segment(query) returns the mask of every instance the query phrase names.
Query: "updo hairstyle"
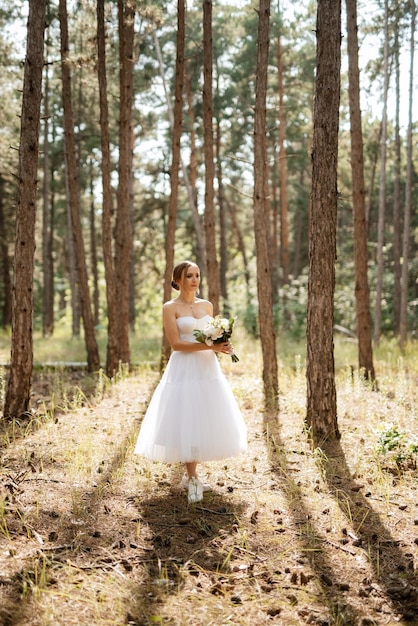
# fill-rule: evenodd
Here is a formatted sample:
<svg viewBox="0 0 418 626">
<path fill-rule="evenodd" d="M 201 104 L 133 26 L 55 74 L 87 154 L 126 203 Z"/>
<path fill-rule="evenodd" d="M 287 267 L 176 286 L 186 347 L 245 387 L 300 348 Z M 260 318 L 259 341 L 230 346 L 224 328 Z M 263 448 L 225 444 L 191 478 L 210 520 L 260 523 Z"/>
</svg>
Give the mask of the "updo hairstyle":
<svg viewBox="0 0 418 626">
<path fill-rule="evenodd" d="M 183 261 L 175 266 L 173 273 L 173 279 L 171 283 L 172 288 L 179 291 L 179 282 L 181 281 L 183 274 L 187 271 L 189 267 L 196 266 L 196 264 L 190 261 Z"/>
</svg>

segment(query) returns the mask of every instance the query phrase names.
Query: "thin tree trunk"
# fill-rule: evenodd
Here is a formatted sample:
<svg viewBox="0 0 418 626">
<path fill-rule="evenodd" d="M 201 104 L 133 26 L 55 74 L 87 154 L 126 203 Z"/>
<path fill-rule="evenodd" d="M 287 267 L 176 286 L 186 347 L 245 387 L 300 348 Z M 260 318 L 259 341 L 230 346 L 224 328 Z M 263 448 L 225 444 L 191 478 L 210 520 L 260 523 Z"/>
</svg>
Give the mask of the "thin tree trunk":
<svg viewBox="0 0 418 626">
<path fill-rule="evenodd" d="M 68 177 L 66 177 L 66 198 L 67 246 L 67 253 L 68 271 L 71 297 L 70 297 L 72 325 L 72 337 L 79 337 L 81 329 L 81 305 L 78 278 L 77 275 L 77 266 L 75 248 L 74 234 L 72 224 L 71 210 L 69 196 L 70 198 L 69 190 Z M 65 166 L 67 171 L 67 158 L 65 154 Z"/>
<path fill-rule="evenodd" d="M 131 260 L 129 268 L 129 327 L 133 333 L 135 329 L 136 315 L 135 303 L 136 297 L 136 289 L 135 262 L 133 245 L 132 244 L 131 256 Z M 131 240 L 134 241 L 135 233 L 135 212 L 134 201 L 135 173 L 132 167 L 131 171 L 129 187 L 129 217 L 131 225 Z M 135 143 L 135 136 L 134 129 L 132 126 L 131 143 L 131 151 L 133 156 Z"/>
<path fill-rule="evenodd" d="M 366 223 L 369 225 L 372 206 L 373 195 L 374 191 L 376 176 L 379 150 L 378 145 L 373 143 L 373 147 L 371 167 L 371 172 L 370 179 L 368 187 L 366 207 Z M 382 129 L 380 123 L 379 130 L 379 137 L 380 139 Z"/>
<path fill-rule="evenodd" d="M 294 239 L 294 250 L 293 273 L 295 277 L 300 275 L 302 264 L 302 243 L 305 239 L 305 233 L 307 229 L 307 226 L 305 218 L 305 212 L 302 206 L 296 206 L 296 214 L 294 217 L 295 226 L 294 228 L 295 232 Z M 308 173 L 301 167 L 299 174 L 299 180 L 298 182 L 300 189 L 304 189 L 306 174 Z"/>
<path fill-rule="evenodd" d="M 190 155 L 189 170 L 182 165 L 182 171 L 188 194 L 189 202 L 192 212 L 192 216 L 196 238 L 196 251 L 197 261 L 201 271 L 200 295 L 204 298 L 205 289 L 207 282 L 207 270 L 206 255 L 205 238 L 203 221 L 198 210 L 197 182 L 197 175 L 198 163 L 196 142 L 195 115 L 193 105 L 193 96 L 191 84 L 191 79 L 187 71 L 187 65 L 185 65 L 185 78 L 187 105 L 187 110 L 190 127 L 189 126 L 190 146 Z"/>
<path fill-rule="evenodd" d="M 186 81 L 187 87 L 188 112 L 191 126 L 190 131 L 190 175 L 185 165 L 180 153 L 180 165 L 184 183 L 186 188 L 189 205 L 191 211 L 196 239 L 196 251 L 197 263 L 200 267 L 201 275 L 200 291 L 202 295 L 206 278 L 206 257 L 203 227 L 202 220 L 197 208 L 196 175 L 197 167 L 195 133 L 193 121 L 194 119 L 194 113 L 192 103 L 192 97 L 190 85 L 190 80 Z M 171 127 L 173 129 L 174 121 L 174 115 L 166 80 L 161 50 L 156 32 L 153 33 L 156 51 L 167 104 L 168 114 Z M 186 78 L 186 73 L 184 68 L 184 75 Z"/>
<path fill-rule="evenodd" d="M 317 41 L 317 64 L 313 129 L 312 158 L 312 186 L 310 202 L 308 304 L 307 315 L 307 411 L 306 422 L 314 445 L 323 440 L 339 438 L 338 434 L 333 334 L 334 318 L 333 311 L 334 305 L 337 209 L 338 192 L 337 185 L 338 141 L 340 88 L 341 38 L 341 0 L 318 0 L 316 33 Z"/>
<path fill-rule="evenodd" d="M 377 245 L 377 279 L 375 308 L 374 329 L 374 341 L 377 346 L 380 340 L 381 330 L 382 299 L 383 287 L 384 265 L 384 240 L 385 218 L 386 188 L 386 158 L 387 148 L 386 144 L 387 140 L 387 103 L 389 83 L 389 76 L 388 57 L 389 53 L 388 10 L 388 0 L 385 0 L 385 14 L 384 18 L 385 22 L 384 57 L 384 82 L 383 101 L 382 128 L 380 148 L 380 169 L 379 192 L 378 228 Z"/>
<path fill-rule="evenodd" d="M 268 200 L 266 196 L 266 163 L 267 159 L 266 118 L 266 107 L 268 71 L 269 34 L 270 12 L 270 0 L 260 0 L 258 12 L 259 16 L 256 76 L 256 84 L 254 122 L 254 224 L 257 264 L 257 283 L 259 310 L 259 319 L 260 335 L 263 359 L 263 371 L 264 399 L 266 410 L 272 412 L 278 409 L 278 373 L 276 347 L 276 338 L 274 325 L 269 240 L 270 225 Z"/>
<path fill-rule="evenodd" d="M 174 251 L 177 216 L 179 173 L 181 158 L 181 139 L 183 114 L 184 57 L 185 41 L 185 0 L 178 0 L 177 7 L 177 41 L 175 83 L 175 96 L 174 111 L 172 123 L 172 158 L 170 182 L 171 186 L 168 210 L 168 217 L 165 243 L 166 263 L 164 279 L 164 302 L 170 300 L 172 292 L 171 283 L 174 265 Z M 164 367 L 170 355 L 171 348 L 164 331 L 163 336 L 163 347 L 161 367 Z"/>
<path fill-rule="evenodd" d="M 12 294 L 8 245 L 8 239 L 6 231 L 6 222 L 4 212 L 4 180 L 0 173 L 0 253 L 2 273 L 3 294 L 2 327 L 6 328 L 11 325 L 12 317 Z"/>
<path fill-rule="evenodd" d="M 104 8 L 105 0 L 97 0 L 97 30 L 98 60 L 98 72 L 100 107 L 100 119 L 102 162 L 101 164 L 103 197 L 102 202 L 102 235 L 106 290 L 107 314 L 108 321 L 107 338 L 106 370 L 107 376 L 113 376 L 118 369 L 119 361 L 118 338 L 118 319 L 116 295 L 116 286 L 115 271 L 113 259 L 112 204 L 111 168 L 109 121 L 107 94 L 106 46 Z"/>
<path fill-rule="evenodd" d="M 399 335 L 400 329 L 401 286 L 401 249 L 402 245 L 401 228 L 401 194 L 400 190 L 401 168 L 401 149 L 400 126 L 400 83 L 399 34 L 398 29 L 395 29 L 394 38 L 395 36 L 394 48 L 395 60 L 395 100 L 396 104 L 395 115 L 395 133 L 394 180 L 393 203 L 393 252 L 394 296 L 393 300 L 394 322 L 394 329 L 395 335 Z"/>
<path fill-rule="evenodd" d="M 99 353 L 95 335 L 88 281 L 88 277 L 84 247 L 83 234 L 81 220 L 81 212 L 79 196 L 79 180 L 76 156 L 72 100 L 71 71 L 68 59 L 69 48 L 68 37 L 67 9 L 66 0 L 59 0 L 59 15 L 61 35 L 61 58 L 62 80 L 62 91 L 64 115 L 64 134 L 66 161 L 66 178 L 67 176 L 72 229 L 74 237 L 75 251 L 80 298 L 87 358 L 87 366 L 89 371 L 94 371 L 100 368 Z"/>
<path fill-rule="evenodd" d="M 53 243 L 53 237 L 50 201 L 50 184 L 49 131 L 49 86 L 48 63 L 45 68 L 45 84 L 43 100 L 44 100 L 44 125 L 43 160 L 43 180 L 42 189 L 43 201 L 42 224 L 42 258 L 43 280 L 42 317 L 43 336 L 48 337 L 53 334 L 54 326 L 54 286 Z"/>
<path fill-rule="evenodd" d="M 368 232 L 365 214 L 365 198 L 364 165 L 362 128 L 360 105 L 360 90 L 358 56 L 357 21 L 357 0 L 346 0 L 349 70 L 349 92 L 351 143 L 351 168 L 352 172 L 354 239 L 355 273 L 355 289 L 356 311 L 358 346 L 358 359 L 359 367 L 367 379 L 374 380 L 375 376 L 373 360 L 372 338 L 368 276 L 368 259 L 367 236 Z"/>
<path fill-rule="evenodd" d="M 281 37 L 279 32 L 277 39 L 278 84 L 279 98 L 279 161 L 280 183 L 280 257 L 282 272 L 282 280 L 286 285 L 289 281 L 289 231 L 287 181 L 287 159 L 285 146 L 286 130 L 286 113 L 284 103 L 283 68 Z"/>
<path fill-rule="evenodd" d="M 271 195 L 272 219 L 271 250 L 271 261 L 273 306 L 277 306 L 279 299 L 279 272 L 281 264 L 280 259 L 280 247 L 279 243 L 280 235 L 279 195 L 280 191 L 277 175 L 279 171 L 279 162 L 278 147 L 274 138 L 272 147 L 273 157 L 273 165 L 271 175 Z"/>
<path fill-rule="evenodd" d="M 116 235 L 115 266 L 116 278 L 116 294 L 118 306 L 119 360 L 125 364 L 130 364 L 129 321 L 129 304 L 130 270 L 132 243 L 132 238 L 130 212 L 130 186 L 132 162 L 132 149 L 131 145 L 132 127 L 133 83 L 134 27 L 135 8 L 129 0 L 118 0 L 120 80 L 120 104 L 118 189 L 117 198 Z"/>
<path fill-rule="evenodd" d="M 230 313 L 230 307 L 228 299 L 228 288 L 226 279 L 228 263 L 227 233 L 226 212 L 226 207 L 223 180 L 223 176 L 221 150 L 221 126 L 219 117 L 217 117 L 216 124 L 216 171 L 218 191 L 219 219 L 220 243 L 220 287 L 223 305 L 223 315 L 228 317 Z"/>
<path fill-rule="evenodd" d="M 100 305 L 99 300 L 99 285 L 98 270 L 97 247 L 97 240 L 95 214 L 94 189 L 93 166 L 91 161 L 90 163 L 90 212 L 89 216 L 90 220 L 90 252 L 91 272 L 93 288 L 93 317 L 94 325 L 97 326 L 99 322 L 99 309 Z"/>
<path fill-rule="evenodd" d="M 411 26 L 410 49 L 409 90 L 408 134 L 407 137 L 407 161 L 406 180 L 405 199 L 404 222 L 402 257 L 403 258 L 402 267 L 401 298 L 400 323 L 400 346 L 404 349 L 407 341 L 408 287 L 409 265 L 409 249 L 411 216 L 412 196 L 413 152 L 413 104 L 414 82 L 414 65 L 416 10 L 415 0 L 410 0 L 411 6 Z"/>
<path fill-rule="evenodd" d="M 205 227 L 207 271 L 208 283 L 208 296 L 213 305 L 215 315 L 219 313 L 220 288 L 219 273 L 217 257 L 214 185 L 215 172 L 214 157 L 213 112 L 213 88 L 212 84 L 213 68 L 212 19 L 212 0 L 203 0 L 203 73 L 204 77 L 203 96 L 204 155 L 205 163 L 205 217 L 204 221 Z"/>
<path fill-rule="evenodd" d="M 19 156 L 16 216 L 16 237 L 14 263 L 14 274 L 12 304 L 12 331 L 10 368 L 3 413 L 6 418 L 18 418 L 28 413 L 30 406 L 30 397 L 33 362 L 33 328 L 32 324 L 33 306 L 33 288 L 36 210 L 40 118 L 42 86 L 46 0 L 29 0 L 29 11 L 27 27 L 27 44 L 24 73 Z"/>
</svg>

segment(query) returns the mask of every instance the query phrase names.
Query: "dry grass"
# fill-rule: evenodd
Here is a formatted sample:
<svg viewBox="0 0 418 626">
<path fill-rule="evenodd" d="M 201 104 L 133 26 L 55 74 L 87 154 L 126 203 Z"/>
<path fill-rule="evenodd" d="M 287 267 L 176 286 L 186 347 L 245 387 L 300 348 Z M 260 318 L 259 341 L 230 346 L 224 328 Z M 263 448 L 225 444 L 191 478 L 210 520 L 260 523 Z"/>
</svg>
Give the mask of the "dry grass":
<svg viewBox="0 0 418 626">
<path fill-rule="evenodd" d="M 234 365 L 221 361 L 244 413 L 249 429 L 249 453 L 244 457 L 202 466 L 201 475 L 215 486 L 199 505 L 188 506 L 185 494 L 177 488 L 182 468 L 149 463 L 131 454 L 141 419 L 158 374 L 144 370 L 110 385 L 106 380 L 84 392 L 86 381 L 72 381 L 71 396 L 65 374 L 40 377 L 35 385 L 40 413 L 31 425 L 9 424 L 2 435 L 0 510 L 0 624 L 5 626 L 136 625 L 208 626 L 280 624 L 365 625 L 418 624 L 418 539 L 417 472 L 411 465 L 396 466 L 392 458 L 378 454 L 378 430 L 384 422 L 393 422 L 405 433 L 418 432 L 418 368 L 410 362 L 378 363 L 380 390 L 374 393 L 347 368 L 338 374 L 339 421 L 342 441 L 311 451 L 303 430 L 305 391 L 304 371 L 297 359 L 293 367 L 281 365 L 280 415 L 267 417 L 262 411 L 259 353 L 253 352 Z M 51 403 L 55 411 L 42 415 Z"/>
</svg>

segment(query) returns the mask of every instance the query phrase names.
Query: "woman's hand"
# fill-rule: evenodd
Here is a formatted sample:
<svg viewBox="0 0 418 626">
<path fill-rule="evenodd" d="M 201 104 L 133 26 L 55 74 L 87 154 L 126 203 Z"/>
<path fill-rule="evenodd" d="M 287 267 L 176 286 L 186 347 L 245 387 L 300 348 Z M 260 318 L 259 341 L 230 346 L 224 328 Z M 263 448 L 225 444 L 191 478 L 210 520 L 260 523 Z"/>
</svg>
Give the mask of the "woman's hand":
<svg viewBox="0 0 418 626">
<path fill-rule="evenodd" d="M 218 343 L 214 343 L 212 346 L 215 352 L 227 354 L 231 355 L 234 351 L 234 349 L 231 343 L 232 342 L 227 341 L 227 342 Z"/>
</svg>

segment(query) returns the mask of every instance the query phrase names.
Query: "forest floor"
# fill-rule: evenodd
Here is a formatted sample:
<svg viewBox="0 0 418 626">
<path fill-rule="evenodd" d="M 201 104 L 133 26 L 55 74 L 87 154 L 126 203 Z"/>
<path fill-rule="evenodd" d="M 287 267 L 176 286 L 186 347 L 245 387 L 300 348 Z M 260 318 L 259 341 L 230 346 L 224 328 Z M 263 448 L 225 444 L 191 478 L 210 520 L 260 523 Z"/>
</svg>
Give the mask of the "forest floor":
<svg viewBox="0 0 418 626">
<path fill-rule="evenodd" d="M 378 363 L 379 391 L 373 391 L 349 369 L 338 374 L 338 404 L 341 441 L 311 450 L 303 426 L 306 390 L 305 375 L 300 365 L 280 371 L 280 414 L 267 417 L 263 412 L 259 362 L 230 364 L 224 359 L 221 363 L 244 413 L 249 432 L 249 453 L 228 461 L 202 465 L 200 475 L 214 486 L 199 505 L 188 505 L 186 493 L 179 488 L 182 467 L 151 463 L 132 454 L 143 413 L 158 379 L 156 371 L 142 369 L 111 384 L 102 379 L 92 384 L 82 372 L 37 373 L 34 382 L 34 414 L 31 422 L 5 424 L 0 434 L 0 625 L 5 626 L 87 626 L 148 625 L 195 626 L 252 625 L 373 625 L 418 624 L 418 479 L 407 437 L 418 430 L 418 373 L 400 364 L 390 367 Z M 393 449 L 385 455 L 378 452 L 379 428 Z"/>
</svg>

